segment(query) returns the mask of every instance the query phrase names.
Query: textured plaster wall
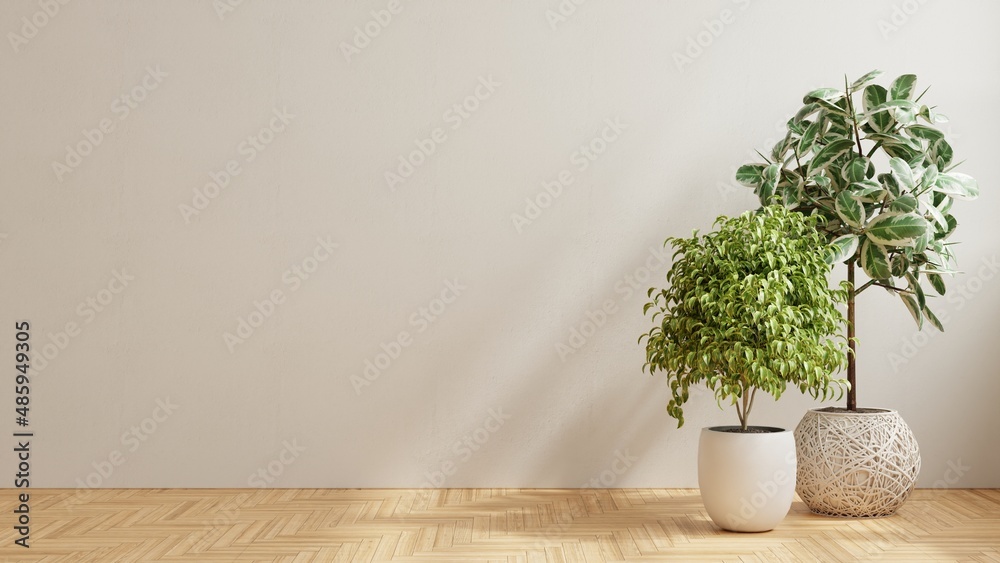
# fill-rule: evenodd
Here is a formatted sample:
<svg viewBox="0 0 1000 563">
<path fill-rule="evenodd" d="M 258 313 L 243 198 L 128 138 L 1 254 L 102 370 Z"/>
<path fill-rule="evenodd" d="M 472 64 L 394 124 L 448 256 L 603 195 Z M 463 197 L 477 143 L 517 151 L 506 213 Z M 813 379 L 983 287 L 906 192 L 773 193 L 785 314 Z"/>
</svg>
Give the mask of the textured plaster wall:
<svg viewBox="0 0 1000 563">
<path fill-rule="evenodd" d="M 0 365 L 11 380 L 0 388 L 0 425 L 14 432 L 14 322 L 28 320 L 35 349 L 30 416 L 33 486 L 149 487 L 664 486 L 695 486 L 698 428 L 736 420 L 704 393 L 693 396 L 680 431 L 664 412 L 668 388 L 641 371 L 644 289 L 660 281 L 670 262 L 659 243 L 756 205 L 752 195 L 732 180 L 735 168 L 774 142 L 805 91 L 879 68 L 891 75 L 913 72 L 951 122 L 946 129 L 984 194 L 977 203 L 958 203 L 961 274 L 938 304 L 948 332 L 918 334 L 900 302 L 874 291 L 859 303 L 861 403 L 900 409 L 925 452 L 920 486 L 1000 486 L 998 340 L 1000 299 L 996 103 L 1000 82 L 999 7 L 992 2 L 638 2 L 292 1 L 50 2 L 0 4 L 0 191 Z M 792 428 L 813 402 L 791 390 L 779 404 L 762 401 L 752 421 Z M 0 447 L 0 468 L 14 468 L 13 437 Z"/>
</svg>

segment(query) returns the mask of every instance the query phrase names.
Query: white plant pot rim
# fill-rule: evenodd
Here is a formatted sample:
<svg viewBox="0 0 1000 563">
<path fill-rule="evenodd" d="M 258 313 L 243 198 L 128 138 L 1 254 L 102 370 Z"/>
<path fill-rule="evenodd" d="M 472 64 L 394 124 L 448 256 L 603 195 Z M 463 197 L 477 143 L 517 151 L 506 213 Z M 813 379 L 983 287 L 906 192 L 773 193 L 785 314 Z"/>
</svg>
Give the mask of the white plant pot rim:
<svg viewBox="0 0 1000 563">
<path fill-rule="evenodd" d="M 780 433 L 785 432 L 790 432 L 793 430 L 773 426 L 751 425 L 748 426 L 749 429 L 755 428 L 768 430 L 768 432 L 732 432 L 724 429 L 740 428 L 740 425 L 719 425 L 702 428 L 706 430 L 728 434 L 742 435 L 746 435 L 750 436 L 755 435 L 763 435 Z"/>
</svg>

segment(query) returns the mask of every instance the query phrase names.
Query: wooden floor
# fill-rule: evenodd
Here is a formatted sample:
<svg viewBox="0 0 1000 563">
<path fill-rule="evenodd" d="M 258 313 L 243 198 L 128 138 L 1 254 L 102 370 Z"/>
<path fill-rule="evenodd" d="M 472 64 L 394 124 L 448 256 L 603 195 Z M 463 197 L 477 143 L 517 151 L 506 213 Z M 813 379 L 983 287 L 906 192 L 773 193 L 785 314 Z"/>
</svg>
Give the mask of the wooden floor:
<svg viewBox="0 0 1000 563">
<path fill-rule="evenodd" d="M 493 489 L 404 490 L 281 489 L 31 490 L 30 549 L 14 546 L 13 514 L 15 490 L 1 491 L 0 560 L 7 562 L 295 562 L 361 561 L 460 562 L 729 561 L 1000 561 L 1000 490 L 917 490 L 895 517 L 873 520 L 842 520 L 811 515 L 799 501 L 776 531 L 758 534 L 724 533 L 715 527 L 704 512 L 697 489 L 599 489 L 577 490 Z"/>
</svg>

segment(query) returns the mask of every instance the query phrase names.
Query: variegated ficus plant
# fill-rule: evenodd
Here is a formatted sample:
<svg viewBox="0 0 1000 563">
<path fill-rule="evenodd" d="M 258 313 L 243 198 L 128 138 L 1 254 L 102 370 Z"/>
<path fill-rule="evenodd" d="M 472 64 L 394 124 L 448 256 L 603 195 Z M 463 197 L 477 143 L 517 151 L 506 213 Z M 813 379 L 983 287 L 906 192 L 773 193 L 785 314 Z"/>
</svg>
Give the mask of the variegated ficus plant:
<svg viewBox="0 0 1000 563">
<path fill-rule="evenodd" d="M 739 167 L 736 180 L 754 189 L 762 204 L 780 203 L 790 209 L 821 218 L 817 227 L 830 243 L 829 263 L 846 262 L 849 287 L 847 325 L 849 347 L 847 409 L 856 410 L 856 370 L 854 316 L 856 295 L 876 285 L 899 297 L 921 329 L 925 320 L 940 331 L 944 328 L 929 306 L 924 283 L 941 296 L 947 291 L 942 275 L 953 274 L 955 260 L 949 240 L 958 224 L 951 212 L 954 199 L 974 200 L 980 191 L 975 179 L 954 169 L 953 150 L 938 125 L 948 119 L 920 101 L 925 92 L 915 96 L 916 77 L 910 73 L 898 77 L 886 88 L 873 82 L 881 73 L 874 70 L 842 89 L 820 88 L 805 95 L 802 108 L 787 123 L 787 133 L 760 162 Z M 855 285 L 855 268 L 859 266 L 869 280 Z"/>
<path fill-rule="evenodd" d="M 748 420 L 758 389 L 778 399 L 790 384 L 815 397 L 829 398 L 842 389 L 843 381 L 831 378 L 846 362 L 844 342 L 834 338 L 845 320 L 838 306 L 846 300 L 847 290 L 830 288 L 827 277 L 832 267 L 816 249 L 827 247 L 827 240 L 815 229 L 818 218 L 804 216 L 776 204 L 735 217 L 720 216 L 715 223 L 715 230 L 700 237 L 697 231 L 689 238 L 670 237 L 666 242 L 675 248 L 674 261 L 666 276 L 667 288 L 650 288 L 644 313 L 652 312 L 653 327 L 638 340 L 646 340 L 646 367 L 651 374 L 663 371 L 673 394 L 666 411 L 683 426 L 683 406 L 688 399 L 691 386 L 703 384 L 713 391 L 721 408 L 724 401 L 735 406 L 743 433 L 749 430 Z"/>
</svg>

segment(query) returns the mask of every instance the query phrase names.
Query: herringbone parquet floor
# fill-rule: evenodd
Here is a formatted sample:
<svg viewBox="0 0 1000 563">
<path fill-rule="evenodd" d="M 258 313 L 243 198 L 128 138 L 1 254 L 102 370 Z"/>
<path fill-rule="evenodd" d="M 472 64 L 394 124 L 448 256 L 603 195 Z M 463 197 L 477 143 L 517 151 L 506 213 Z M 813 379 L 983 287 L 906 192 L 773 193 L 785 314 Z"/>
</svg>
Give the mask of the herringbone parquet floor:
<svg viewBox="0 0 1000 563">
<path fill-rule="evenodd" d="M 30 549 L 14 546 L 13 514 L 16 491 L 1 492 L 3 523 L 0 533 L 0 560 L 11 562 L 246 562 L 293 563 L 341 561 L 474 562 L 721 561 L 1000 561 L 1000 490 L 918 490 L 894 517 L 875 520 L 840 520 L 811 515 L 799 501 L 776 531 L 759 534 L 728 534 L 715 528 L 704 512 L 697 489 L 622 489 L 552 490 L 518 489 L 373 490 L 316 489 L 240 490 L 188 489 L 32 490 Z"/>
</svg>

